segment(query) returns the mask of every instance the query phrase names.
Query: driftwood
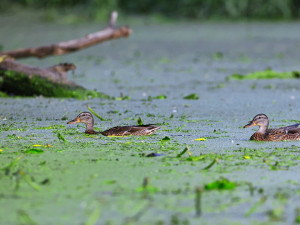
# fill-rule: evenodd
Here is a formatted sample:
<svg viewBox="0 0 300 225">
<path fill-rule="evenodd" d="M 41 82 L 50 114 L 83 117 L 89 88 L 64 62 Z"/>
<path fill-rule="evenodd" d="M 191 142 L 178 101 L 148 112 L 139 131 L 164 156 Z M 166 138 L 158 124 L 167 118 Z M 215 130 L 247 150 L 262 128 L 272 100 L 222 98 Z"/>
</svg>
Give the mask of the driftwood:
<svg viewBox="0 0 300 225">
<path fill-rule="evenodd" d="M 72 40 L 53 44 L 47 46 L 43 46 L 32 48 L 27 48 L 4 52 L 0 52 L 0 56 L 5 55 L 15 58 L 35 57 L 42 58 L 53 55 L 60 55 L 65 54 L 79 50 L 108 40 L 125 37 L 129 36 L 131 33 L 131 29 L 125 26 L 116 29 L 117 12 L 113 12 L 107 27 L 104 30 L 89 34 L 84 37 L 77 39 Z"/>
<path fill-rule="evenodd" d="M 126 37 L 130 35 L 131 31 L 128 27 L 124 27 L 116 28 L 117 12 L 113 12 L 107 27 L 104 30 L 89 34 L 82 38 L 34 48 L 27 48 L 4 52 L 0 52 L 0 92 L 3 91 L 10 94 L 25 95 L 39 95 L 59 97 L 74 97 L 81 98 L 81 95 L 104 97 L 109 97 L 98 92 L 86 90 L 80 86 L 72 82 L 67 79 L 67 72 L 76 70 L 76 66 L 71 63 L 63 63 L 46 68 L 34 67 L 16 62 L 14 59 L 18 58 L 33 57 L 41 58 L 52 55 L 60 55 L 72 52 L 109 40 L 117 38 Z M 27 84 L 29 88 L 25 88 Z"/>
</svg>

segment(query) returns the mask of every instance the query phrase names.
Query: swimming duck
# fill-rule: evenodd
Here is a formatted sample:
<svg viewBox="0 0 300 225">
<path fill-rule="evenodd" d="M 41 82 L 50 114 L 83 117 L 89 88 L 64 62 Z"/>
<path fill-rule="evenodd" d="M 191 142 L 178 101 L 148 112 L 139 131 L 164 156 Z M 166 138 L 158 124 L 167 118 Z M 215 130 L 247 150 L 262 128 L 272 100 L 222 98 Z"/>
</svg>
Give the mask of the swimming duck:
<svg viewBox="0 0 300 225">
<path fill-rule="evenodd" d="M 94 130 L 94 119 L 91 113 L 89 112 L 82 112 L 74 119 L 68 122 L 67 124 L 81 123 L 85 123 L 86 124 L 86 128 L 85 133 L 90 134 L 101 134 L 105 136 L 123 136 L 134 135 L 139 136 L 150 135 L 160 128 L 160 127 L 153 124 L 142 125 L 128 126 L 117 126 L 101 132 L 98 132 Z"/>
<path fill-rule="evenodd" d="M 250 139 L 250 140 L 263 141 L 274 141 L 293 140 L 300 140 L 300 128 L 297 127 L 300 125 L 300 123 L 284 127 L 276 128 L 272 129 L 268 129 L 269 123 L 268 117 L 264 114 L 259 114 L 254 117 L 252 121 L 251 121 L 243 127 L 245 128 L 255 126 L 259 126 L 259 130 L 252 135 Z"/>
</svg>

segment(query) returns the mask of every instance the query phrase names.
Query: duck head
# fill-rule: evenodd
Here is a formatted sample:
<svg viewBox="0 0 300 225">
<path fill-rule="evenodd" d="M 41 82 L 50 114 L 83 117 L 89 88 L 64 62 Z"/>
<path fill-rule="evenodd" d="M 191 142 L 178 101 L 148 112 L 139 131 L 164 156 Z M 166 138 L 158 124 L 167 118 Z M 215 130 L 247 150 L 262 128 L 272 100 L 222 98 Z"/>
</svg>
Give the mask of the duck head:
<svg viewBox="0 0 300 225">
<path fill-rule="evenodd" d="M 74 119 L 66 123 L 68 124 L 81 123 L 85 123 L 86 125 L 86 130 L 93 130 L 94 120 L 92 114 L 89 112 L 83 112 L 81 113 Z"/>
<path fill-rule="evenodd" d="M 268 128 L 269 122 L 268 117 L 264 114 L 259 114 L 255 116 L 249 123 L 244 126 L 244 128 L 246 128 L 254 126 L 259 126 L 260 128 L 260 130 L 266 130 Z"/>
</svg>

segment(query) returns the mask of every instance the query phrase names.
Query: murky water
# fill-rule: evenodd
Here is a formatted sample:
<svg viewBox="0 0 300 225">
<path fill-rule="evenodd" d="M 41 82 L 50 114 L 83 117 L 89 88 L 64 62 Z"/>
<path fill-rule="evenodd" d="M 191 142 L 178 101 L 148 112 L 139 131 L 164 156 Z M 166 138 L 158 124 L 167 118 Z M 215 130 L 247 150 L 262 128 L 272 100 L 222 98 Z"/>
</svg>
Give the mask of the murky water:
<svg viewBox="0 0 300 225">
<path fill-rule="evenodd" d="M 247 141 L 255 129 L 241 128 L 257 113 L 267 113 L 272 127 L 291 124 L 300 119 L 300 80 L 290 80 L 226 81 L 226 77 L 235 73 L 246 73 L 271 68 L 277 71 L 291 71 L 300 69 L 300 23 L 200 23 L 184 23 L 132 25 L 133 33 L 129 38 L 105 43 L 65 56 L 50 57 L 42 60 L 26 59 L 21 62 L 47 67 L 60 62 L 72 62 L 78 66 L 74 75 L 70 74 L 70 79 L 87 88 L 94 89 L 116 97 L 121 95 L 130 96 L 131 100 L 117 101 L 94 99 L 80 101 L 72 99 L 30 98 L 0 98 L 0 126 L 1 130 L 0 155 L 1 168 L 7 168 L 0 173 L 0 217 L 3 224 L 197 224 L 255 224 L 262 223 L 293 224 L 299 204 L 299 178 L 300 142 L 259 143 Z M 35 46 L 78 37 L 99 29 L 99 24 L 62 25 L 43 23 L 33 18 L 18 20 L 3 15 L 4 26 L 0 27 L 1 43 L 5 50 L 29 46 Z M 88 136 L 83 134 L 84 126 L 66 125 L 67 119 L 72 119 L 81 111 L 87 111 L 86 103 L 103 117 L 111 120 L 102 122 L 96 119 L 96 127 L 104 129 L 117 125 L 135 124 L 139 116 L 146 123 L 160 123 L 163 127 L 155 135 L 147 137 L 110 138 L 101 136 Z M 195 199 L 195 189 L 217 180 L 223 177 L 237 184 L 234 190 L 202 191 L 202 215 L 196 218 Z M 175 157 L 188 145 L 192 158 L 187 153 L 180 158 Z M 149 158 L 144 156 L 151 152 L 164 153 L 163 157 Z M 199 100 L 186 100 L 182 98 L 193 93 L 199 96 Z M 44 153 L 30 154 L 25 151 L 32 148 L 42 149 Z M 148 189 L 141 189 L 145 176 L 149 178 Z M 57 137 L 59 131 L 69 143 L 61 143 Z M 23 156 L 8 171 L 7 166 L 21 155 Z M 202 170 L 216 158 L 218 162 L 207 170 Z M 168 99 L 147 99 L 164 94 Z M 166 136 L 170 137 L 171 141 L 160 141 Z M 202 136 L 207 141 L 194 141 Z"/>
</svg>

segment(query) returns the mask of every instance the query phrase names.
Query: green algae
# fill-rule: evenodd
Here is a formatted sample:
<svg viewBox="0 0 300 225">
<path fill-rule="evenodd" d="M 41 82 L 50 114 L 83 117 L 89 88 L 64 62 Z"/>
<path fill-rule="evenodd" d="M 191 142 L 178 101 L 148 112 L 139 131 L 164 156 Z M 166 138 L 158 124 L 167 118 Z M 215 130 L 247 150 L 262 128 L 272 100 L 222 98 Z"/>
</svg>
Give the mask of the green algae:
<svg viewBox="0 0 300 225">
<path fill-rule="evenodd" d="M 204 186 L 205 190 L 230 190 L 235 189 L 236 185 L 235 183 L 228 180 L 224 178 L 222 178 L 220 179 L 215 181 L 207 184 Z"/>
<path fill-rule="evenodd" d="M 33 129 L 41 130 L 56 129 L 66 128 L 66 126 L 65 125 L 57 124 L 56 125 L 52 125 L 43 127 L 36 127 Z"/>
<path fill-rule="evenodd" d="M 8 94 L 12 94 L 16 96 L 39 96 L 41 95 L 47 97 L 60 97 L 81 99 L 82 100 L 92 98 L 96 98 L 111 99 L 111 97 L 102 93 L 92 90 L 88 90 L 78 86 L 70 86 L 61 84 L 57 84 L 50 81 L 42 78 L 38 76 L 32 76 L 29 80 L 29 77 L 23 74 L 12 71 L 0 71 L 0 76 L 1 80 L 0 85 L 0 91 Z"/>
<path fill-rule="evenodd" d="M 267 69 L 263 71 L 259 71 L 251 73 L 245 75 L 239 74 L 234 74 L 225 78 L 228 80 L 247 80 L 266 79 L 299 79 L 300 77 L 300 71 L 286 72 L 278 72 L 274 71 L 271 69 Z"/>
</svg>

